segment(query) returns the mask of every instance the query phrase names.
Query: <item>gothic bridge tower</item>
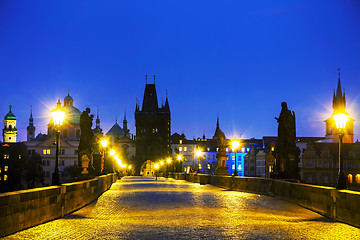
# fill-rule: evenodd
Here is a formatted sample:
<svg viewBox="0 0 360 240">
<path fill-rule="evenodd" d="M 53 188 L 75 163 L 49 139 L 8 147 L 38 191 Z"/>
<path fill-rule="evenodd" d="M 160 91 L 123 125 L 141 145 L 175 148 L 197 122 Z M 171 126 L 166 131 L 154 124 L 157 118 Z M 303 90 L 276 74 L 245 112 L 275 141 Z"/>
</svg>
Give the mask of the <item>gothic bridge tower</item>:
<svg viewBox="0 0 360 240">
<path fill-rule="evenodd" d="M 136 103 L 135 115 L 136 135 L 136 173 L 141 175 L 140 169 L 144 162 L 148 161 L 157 162 L 171 155 L 170 148 L 170 129 L 171 125 L 170 112 L 168 97 L 166 96 L 165 104 L 163 103 L 161 107 L 158 107 L 158 103 L 155 82 L 155 75 L 154 77 L 154 84 L 150 84 L 146 83 L 143 101 L 141 111 L 139 104 Z"/>
</svg>

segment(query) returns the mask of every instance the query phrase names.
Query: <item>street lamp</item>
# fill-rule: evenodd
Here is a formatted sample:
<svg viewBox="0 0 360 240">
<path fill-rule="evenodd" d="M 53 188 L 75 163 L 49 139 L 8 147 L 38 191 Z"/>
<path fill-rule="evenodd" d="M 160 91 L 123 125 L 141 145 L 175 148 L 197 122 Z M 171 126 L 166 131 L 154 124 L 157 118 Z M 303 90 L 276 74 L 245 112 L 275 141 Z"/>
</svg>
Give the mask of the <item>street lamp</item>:
<svg viewBox="0 0 360 240">
<path fill-rule="evenodd" d="M 169 166 L 171 162 L 171 159 L 169 158 L 167 159 L 166 172 L 166 178 L 168 178 L 169 170 Z"/>
<path fill-rule="evenodd" d="M 157 180 L 157 175 L 159 167 L 159 164 L 156 164 L 154 165 L 156 178 L 155 180 Z"/>
<path fill-rule="evenodd" d="M 232 142 L 232 147 L 234 151 L 235 157 L 235 165 L 234 174 L 232 175 L 237 176 L 238 176 L 237 166 L 236 157 L 237 149 L 240 145 L 239 141 L 236 140 L 236 136 L 235 138 Z"/>
<path fill-rule="evenodd" d="M 177 158 L 179 162 L 179 167 L 180 165 L 179 170 L 179 172 L 182 172 L 182 164 L 181 159 L 182 161 L 182 155 L 178 155 Z"/>
<path fill-rule="evenodd" d="M 52 176 L 52 185 L 60 185 L 60 178 L 59 161 L 60 135 L 60 129 L 62 125 L 65 116 L 65 112 L 61 106 L 61 104 L 60 100 L 58 100 L 56 108 L 51 111 L 53 122 L 55 128 L 56 134 L 56 151 L 55 168 L 54 172 Z"/>
<path fill-rule="evenodd" d="M 340 189 L 346 189 L 346 179 L 344 175 L 343 168 L 342 149 L 342 142 L 344 134 L 345 126 L 346 128 L 346 123 L 348 120 L 348 115 L 344 114 L 336 114 L 338 115 L 334 115 L 334 118 L 336 125 L 338 129 L 339 137 L 339 166 L 338 179 L 338 183 L 337 188 Z"/>
<path fill-rule="evenodd" d="M 104 150 L 103 153 L 103 158 L 101 164 L 102 165 L 101 168 L 101 172 L 104 173 L 106 172 L 105 158 L 107 145 L 108 145 L 108 140 L 104 139 L 100 141 L 101 144 Z"/>
<path fill-rule="evenodd" d="M 198 162 L 198 173 L 200 173 L 200 165 L 199 160 L 202 154 L 202 152 L 199 148 L 197 151 L 196 149 L 196 153 Z"/>
</svg>

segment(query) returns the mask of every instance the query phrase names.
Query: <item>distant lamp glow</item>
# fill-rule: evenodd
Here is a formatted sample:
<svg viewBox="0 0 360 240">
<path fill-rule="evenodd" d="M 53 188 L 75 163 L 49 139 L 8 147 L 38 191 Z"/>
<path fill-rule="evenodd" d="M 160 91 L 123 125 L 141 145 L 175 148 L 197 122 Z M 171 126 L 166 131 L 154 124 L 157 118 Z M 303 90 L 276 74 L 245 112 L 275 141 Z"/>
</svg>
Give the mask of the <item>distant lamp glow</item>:
<svg viewBox="0 0 360 240">
<path fill-rule="evenodd" d="M 163 165 L 165 163 L 162 161 L 160 161 L 160 165 Z"/>
<path fill-rule="evenodd" d="M 131 169 L 133 167 L 130 165 L 129 164 L 128 169 Z"/>
<path fill-rule="evenodd" d="M 58 100 L 57 105 L 57 107 L 51 111 L 52 116 L 54 124 L 54 125 L 59 126 L 61 126 L 65 117 L 65 112 L 61 106 L 60 100 Z"/>
<path fill-rule="evenodd" d="M 232 146 L 234 150 L 238 149 L 240 145 L 239 141 L 237 141 L 236 139 L 232 141 Z"/>
<path fill-rule="evenodd" d="M 168 157 L 167 162 L 170 163 L 171 161 L 170 157 L 169 159 Z"/>
<path fill-rule="evenodd" d="M 182 160 L 182 156 L 180 155 L 178 155 L 177 158 L 179 161 Z"/>
<path fill-rule="evenodd" d="M 344 129 L 348 120 L 348 115 L 340 113 L 341 114 L 334 115 L 334 117 L 333 117 L 336 123 L 338 129 Z"/>
<path fill-rule="evenodd" d="M 113 156 L 115 155 L 115 150 L 111 149 L 113 150 L 110 150 L 110 155 Z"/>
<path fill-rule="evenodd" d="M 155 169 L 159 169 L 159 164 L 155 164 L 154 167 Z"/>
<path fill-rule="evenodd" d="M 197 157 L 200 157 L 202 153 L 202 152 L 199 148 L 196 152 Z"/>
<path fill-rule="evenodd" d="M 118 155 L 114 155 L 114 159 L 119 160 L 119 159 Z"/>
<path fill-rule="evenodd" d="M 102 142 L 100 142 L 103 147 L 106 148 L 108 144 L 108 140 L 104 139 L 102 140 L 100 141 Z"/>
</svg>

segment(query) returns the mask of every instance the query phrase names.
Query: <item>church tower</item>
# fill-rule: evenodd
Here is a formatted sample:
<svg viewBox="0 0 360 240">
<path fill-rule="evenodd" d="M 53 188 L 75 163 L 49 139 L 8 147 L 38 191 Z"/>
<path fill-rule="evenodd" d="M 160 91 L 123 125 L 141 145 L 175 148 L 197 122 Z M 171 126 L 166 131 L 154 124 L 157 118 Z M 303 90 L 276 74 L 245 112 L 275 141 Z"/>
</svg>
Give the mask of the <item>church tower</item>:
<svg viewBox="0 0 360 240">
<path fill-rule="evenodd" d="M 166 98 L 165 104 L 159 109 L 155 84 L 155 75 L 154 77 L 154 84 L 150 84 L 146 83 L 142 107 L 140 111 L 140 105 L 136 104 L 135 116 L 136 136 L 136 169 L 137 173 L 140 173 L 140 169 L 144 162 L 148 160 L 155 162 L 170 156 L 171 155 L 170 148 L 170 109 L 167 95 Z"/>
<path fill-rule="evenodd" d="M 336 91 L 334 90 L 332 105 L 333 107 L 333 114 L 326 121 L 325 119 L 326 127 L 326 135 L 325 137 L 327 141 L 334 142 L 339 142 L 339 138 L 338 131 L 334 118 L 334 115 L 341 113 L 349 116 L 349 115 L 346 111 L 346 105 L 345 90 L 342 90 L 341 86 L 340 75 L 340 71 L 339 74 L 338 83 Z M 349 118 L 347 123 L 346 124 L 346 128 L 344 132 L 343 143 L 354 143 L 354 119 L 350 118 Z"/>
<path fill-rule="evenodd" d="M 35 137 L 35 127 L 33 123 L 32 109 L 32 105 L 31 107 L 31 111 L 29 121 L 29 126 L 27 128 L 27 140 L 28 142 L 34 139 Z"/>
<path fill-rule="evenodd" d="M 3 140 L 3 142 L 8 143 L 15 143 L 17 138 L 16 119 L 15 115 L 13 114 L 11 110 L 12 106 L 10 105 L 9 107 L 10 109 L 6 116 L 4 118 Z"/>
</svg>

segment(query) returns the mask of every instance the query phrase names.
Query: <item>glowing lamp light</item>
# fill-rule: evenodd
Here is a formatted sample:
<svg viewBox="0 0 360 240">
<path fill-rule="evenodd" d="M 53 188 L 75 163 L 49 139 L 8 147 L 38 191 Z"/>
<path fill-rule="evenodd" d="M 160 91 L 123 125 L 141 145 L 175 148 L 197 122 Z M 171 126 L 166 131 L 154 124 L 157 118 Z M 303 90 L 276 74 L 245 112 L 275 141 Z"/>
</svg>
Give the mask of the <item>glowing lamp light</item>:
<svg viewBox="0 0 360 240">
<path fill-rule="evenodd" d="M 118 155 L 114 155 L 114 159 L 119 160 L 119 159 Z"/>
<path fill-rule="evenodd" d="M 128 169 L 131 169 L 133 167 L 130 165 L 129 164 Z"/>
<path fill-rule="evenodd" d="M 65 112 L 61 106 L 60 100 L 58 100 L 57 105 L 57 107 L 51 111 L 52 116 L 54 123 L 54 125 L 61 126 L 65 117 Z"/>
<path fill-rule="evenodd" d="M 154 167 L 156 169 L 160 168 L 159 167 L 159 164 L 155 164 Z"/>
<path fill-rule="evenodd" d="M 196 153 L 197 156 L 200 157 L 202 153 L 202 151 L 201 150 L 197 150 Z"/>
<path fill-rule="evenodd" d="M 177 158 L 179 161 L 182 160 L 182 156 L 180 155 L 178 155 Z"/>
<path fill-rule="evenodd" d="M 170 157 L 168 160 L 167 158 L 167 162 L 170 163 L 171 161 Z"/>
<path fill-rule="evenodd" d="M 163 165 L 165 163 L 162 161 L 160 161 L 160 165 Z"/>
<path fill-rule="evenodd" d="M 340 113 L 342 114 L 333 115 L 335 116 L 333 117 L 336 123 L 338 129 L 344 129 L 346 125 L 346 123 L 348 120 L 348 115 L 344 114 Z"/>
<path fill-rule="evenodd" d="M 108 144 L 108 140 L 104 139 L 105 140 L 101 140 L 101 142 L 100 142 L 103 147 L 106 148 Z"/>
<path fill-rule="evenodd" d="M 115 155 L 115 150 L 111 149 L 113 150 L 110 150 L 110 155 L 113 156 Z"/>
<path fill-rule="evenodd" d="M 235 140 L 233 142 L 232 140 L 232 145 L 233 149 L 237 150 L 235 149 L 239 148 L 240 144 L 239 141 Z"/>
</svg>

